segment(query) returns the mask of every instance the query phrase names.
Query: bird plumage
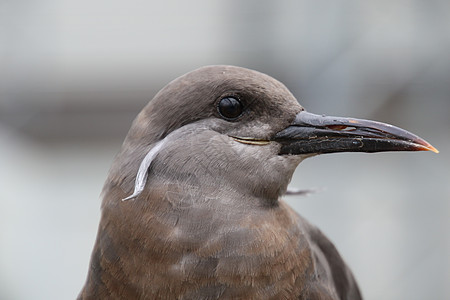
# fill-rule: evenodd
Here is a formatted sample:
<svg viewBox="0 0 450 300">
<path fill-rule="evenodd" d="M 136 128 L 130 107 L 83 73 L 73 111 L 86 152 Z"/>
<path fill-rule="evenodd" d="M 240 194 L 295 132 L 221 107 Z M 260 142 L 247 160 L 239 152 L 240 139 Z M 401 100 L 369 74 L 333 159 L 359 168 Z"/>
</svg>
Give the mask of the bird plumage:
<svg viewBox="0 0 450 300">
<path fill-rule="evenodd" d="M 281 199 L 296 167 L 303 159 L 318 153 L 280 154 L 281 148 L 292 133 L 282 134 L 294 122 L 293 130 L 299 130 L 299 116 L 304 110 L 283 84 L 268 76 L 251 70 L 228 66 L 209 66 L 189 73 L 171 82 L 155 96 L 136 118 L 111 168 L 103 190 L 102 214 L 86 283 L 78 299 L 360 299 L 361 295 L 350 271 L 331 242 L 316 228 L 295 212 Z M 229 118 L 221 113 L 220 101 L 225 97 L 234 97 L 242 107 L 242 111 L 237 118 Z M 297 141 L 291 152 L 301 148 Z"/>
</svg>

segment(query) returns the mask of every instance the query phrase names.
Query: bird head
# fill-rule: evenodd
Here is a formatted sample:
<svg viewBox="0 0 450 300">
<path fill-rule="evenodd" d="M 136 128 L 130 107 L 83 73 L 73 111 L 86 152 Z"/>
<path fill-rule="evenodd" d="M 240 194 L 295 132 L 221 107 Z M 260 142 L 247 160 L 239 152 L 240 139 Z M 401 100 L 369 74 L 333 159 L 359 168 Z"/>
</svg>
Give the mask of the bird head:
<svg viewBox="0 0 450 300">
<path fill-rule="evenodd" d="M 345 152 L 417 151 L 425 150 L 437 152 L 434 147 L 414 134 L 394 126 L 378 122 L 353 118 L 331 117 L 307 112 L 283 84 L 267 75 L 243 68 L 228 66 L 208 66 L 193 71 L 174 80 L 161 90 L 136 118 L 110 174 L 122 174 L 122 178 L 116 180 L 128 196 L 125 200 L 137 198 L 147 187 L 147 180 L 161 179 L 226 189 L 228 193 L 235 191 L 261 198 L 276 199 L 284 193 L 296 167 L 304 158 L 322 153 Z"/>
</svg>

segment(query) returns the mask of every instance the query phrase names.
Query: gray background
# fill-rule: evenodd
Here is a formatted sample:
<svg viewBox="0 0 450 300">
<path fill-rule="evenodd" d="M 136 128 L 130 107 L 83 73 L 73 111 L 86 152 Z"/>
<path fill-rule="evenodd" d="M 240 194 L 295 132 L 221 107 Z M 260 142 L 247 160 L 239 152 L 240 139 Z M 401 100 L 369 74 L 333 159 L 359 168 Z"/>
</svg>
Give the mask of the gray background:
<svg viewBox="0 0 450 300">
<path fill-rule="evenodd" d="M 331 1 L 313 0 L 291 1 L 172 1 L 2 0 L 0 7 L 0 299 L 74 299 L 83 285 L 99 219 L 99 195 L 110 164 L 136 114 L 167 82 L 186 72 L 206 64 L 232 64 L 255 69 L 272 75 L 286 84 L 308 110 L 314 113 L 376 119 L 403 127 L 426 139 L 440 150 L 441 154 L 425 153 L 342 154 L 320 156 L 302 162 L 290 185 L 300 188 L 318 188 L 318 192 L 308 197 L 287 199 L 295 209 L 321 228 L 333 241 L 351 267 L 366 299 L 450 299 L 450 155 L 450 2 L 443 0 L 416 1 L 384 0 L 363 1 L 347 0 Z"/>
</svg>

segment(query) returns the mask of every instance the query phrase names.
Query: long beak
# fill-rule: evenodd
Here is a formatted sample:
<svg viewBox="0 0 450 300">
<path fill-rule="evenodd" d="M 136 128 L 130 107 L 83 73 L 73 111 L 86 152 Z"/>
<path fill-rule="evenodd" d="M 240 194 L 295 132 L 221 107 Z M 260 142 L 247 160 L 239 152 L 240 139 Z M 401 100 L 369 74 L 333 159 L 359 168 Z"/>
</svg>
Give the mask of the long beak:
<svg viewBox="0 0 450 300">
<path fill-rule="evenodd" d="M 273 139 L 281 144 L 280 154 L 318 154 L 338 152 L 371 152 L 394 151 L 431 151 L 438 153 L 439 151 L 430 144 L 421 138 L 407 131 L 389 124 L 373 121 L 360 119 L 325 116 L 318 115 L 302 111 L 296 117 L 293 123 L 285 129 L 277 133 Z"/>
</svg>

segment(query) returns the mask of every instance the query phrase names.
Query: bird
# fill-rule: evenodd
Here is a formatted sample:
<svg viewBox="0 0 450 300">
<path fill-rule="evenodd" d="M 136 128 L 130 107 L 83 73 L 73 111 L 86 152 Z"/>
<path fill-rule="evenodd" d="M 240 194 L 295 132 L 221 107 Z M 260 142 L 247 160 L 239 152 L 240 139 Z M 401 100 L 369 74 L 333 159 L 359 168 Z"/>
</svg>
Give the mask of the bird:
<svg viewBox="0 0 450 300">
<path fill-rule="evenodd" d="M 110 169 L 102 191 L 101 216 L 86 281 L 77 299 L 361 299 L 362 295 L 353 274 L 331 241 L 317 228 L 291 208 L 283 199 L 294 171 L 302 160 L 316 155 L 339 152 L 422 151 L 439 152 L 433 146 L 418 136 L 392 125 L 368 120 L 320 115 L 307 112 L 282 83 L 266 74 L 236 66 L 214 65 L 199 68 L 173 80 L 158 92 L 136 117 Z"/>
</svg>

